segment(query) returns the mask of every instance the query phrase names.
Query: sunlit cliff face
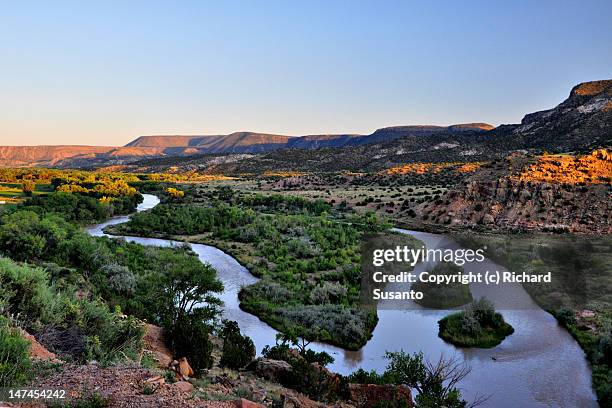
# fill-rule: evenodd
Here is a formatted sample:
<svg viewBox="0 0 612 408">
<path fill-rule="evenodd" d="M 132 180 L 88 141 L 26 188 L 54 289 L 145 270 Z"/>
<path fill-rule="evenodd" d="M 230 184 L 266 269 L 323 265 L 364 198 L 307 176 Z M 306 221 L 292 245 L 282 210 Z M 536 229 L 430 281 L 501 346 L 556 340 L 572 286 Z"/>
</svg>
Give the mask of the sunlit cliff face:
<svg viewBox="0 0 612 408">
<path fill-rule="evenodd" d="M 577 157 L 568 155 L 545 155 L 538 157 L 535 163 L 528 166 L 522 170 L 517 179 L 523 181 L 534 181 L 554 183 L 573 184 L 583 183 L 592 184 L 609 184 L 612 179 L 612 152 L 605 149 L 600 149 L 592 152 L 591 154 Z"/>
<path fill-rule="evenodd" d="M 415 174 L 438 173 L 446 169 L 463 173 L 470 173 L 476 171 L 481 165 L 481 163 L 475 162 L 469 163 L 413 163 L 392 167 L 386 170 L 386 174 L 392 175 Z"/>
</svg>

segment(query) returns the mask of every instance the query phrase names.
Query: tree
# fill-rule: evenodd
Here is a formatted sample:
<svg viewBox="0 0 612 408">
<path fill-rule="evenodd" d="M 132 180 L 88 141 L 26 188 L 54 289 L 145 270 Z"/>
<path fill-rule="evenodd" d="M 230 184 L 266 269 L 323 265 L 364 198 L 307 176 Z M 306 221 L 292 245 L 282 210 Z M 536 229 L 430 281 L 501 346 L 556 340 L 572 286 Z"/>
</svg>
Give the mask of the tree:
<svg viewBox="0 0 612 408">
<path fill-rule="evenodd" d="M 417 408 L 436 408 L 440 407 L 453 408 L 467 408 L 479 406 L 486 401 L 487 397 L 480 397 L 470 404 L 463 400 L 457 384 L 469 374 L 471 370 L 466 364 L 461 362 L 455 357 L 447 359 L 442 355 L 435 364 L 424 360 L 422 352 L 411 355 L 401 351 L 397 352 L 387 352 L 385 358 L 389 360 L 386 374 L 396 385 L 405 385 L 418 391 L 416 399 Z"/>
<path fill-rule="evenodd" d="M 185 194 L 185 192 L 172 187 L 168 187 L 166 191 L 170 196 L 176 200 L 179 200 L 183 198 Z"/>
<path fill-rule="evenodd" d="M 32 196 L 33 193 L 36 187 L 36 185 L 33 181 L 28 179 L 24 179 L 22 182 L 23 193 L 27 196 Z"/>
<path fill-rule="evenodd" d="M 237 369 L 244 367 L 254 359 L 256 354 L 256 350 L 253 342 L 250 337 L 242 335 L 239 328 L 238 323 L 234 321 L 224 320 L 222 329 L 219 334 L 223 342 L 222 356 L 220 362 L 221 366 Z"/>
<path fill-rule="evenodd" d="M 172 251 L 161 251 L 156 259 L 151 261 L 156 263 L 155 271 L 139 279 L 138 296 L 145 308 L 155 314 L 158 321 L 171 335 L 170 345 L 173 349 L 177 347 L 176 337 L 172 333 L 185 330 L 178 330 L 178 322 L 184 323 L 190 320 L 211 321 L 218 313 L 218 306 L 222 303 L 213 294 L 223 292 L 223 284 L 217 279 L 215 269 L 210 265 L 199 262 L 186 246 Z"/>
</svg>

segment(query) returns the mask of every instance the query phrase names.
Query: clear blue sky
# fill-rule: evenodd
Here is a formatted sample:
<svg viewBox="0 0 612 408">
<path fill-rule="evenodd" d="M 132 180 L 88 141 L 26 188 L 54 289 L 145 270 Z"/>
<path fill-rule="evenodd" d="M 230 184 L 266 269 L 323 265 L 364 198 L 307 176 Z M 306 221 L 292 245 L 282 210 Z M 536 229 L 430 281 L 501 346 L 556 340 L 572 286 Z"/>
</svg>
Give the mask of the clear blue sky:
<svg viewBox="0 0 612 408">
<path fill-rule="evenodd" d="M 3 1 L 0 6 L 0 145 L 41 144 L 121 145 L 141 134 L 216 134 L 244 130 L 289 134 L 346 132 L 367 133 L 384 126 L 407 124 L 447 124 L 482 120 L 494 124 L 518 122 L 525 113 L 554 106 L 566 97 L 572 85 L 582 81 L 612 78 L 612 1 L 332 1 L 220 1 L 73 1 Z"/>
</svg>

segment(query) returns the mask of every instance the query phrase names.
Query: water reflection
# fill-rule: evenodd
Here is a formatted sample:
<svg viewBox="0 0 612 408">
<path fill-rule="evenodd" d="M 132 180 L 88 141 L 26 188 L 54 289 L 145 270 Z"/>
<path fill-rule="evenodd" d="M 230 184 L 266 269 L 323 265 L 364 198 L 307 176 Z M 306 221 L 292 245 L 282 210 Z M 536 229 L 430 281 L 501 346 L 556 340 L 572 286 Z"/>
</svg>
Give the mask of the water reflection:
<svg viewBox="0 0 612 408">
<path fill-rule="evenodd" d="M 485 406 L 505 408 L 530 407 L 597 407 L 595 397 L 591 388 L 590 369 L 580 348 L 567 332 L 560 327 L 552 316 L 537 307 L 519 284 L 498 288 L 480 285 L 470 286 L 475 296 L 485 295 L 494 300 L 499 307 L 513 305 L 512 310 L 502 310 L 505 319 L 516 329 L 501 345 L 491 349 L 461 349 L 446 343 L 439 338 L 437 321 L 449 312 L 413 308 L 406 310 L 392 310 L 382 309 L 378 311 L 379 321 L 370 341 L 359 351 L 347 351 L 327 344 L 313 343 L 310 348 L 330 353 L 336 360 L 329 368 L 346 375 L 358 368 L 381 371 L 385 369 L 386 363 L 383 357 L 386 351 L 423 352 L 427 358 L 436 360 L 442 355 L 448 356 L 458 355 L 472 367 L 472 372 L 460 385 L 466 398 L 471 401 L 478 395 L 493 394 Z M 191 248 L 197 253 L 201 261 L 209 263 L 217 269 L 219 278 L 224 283 L 225 291 L 221 297 L 225 304 L 223 311 L 224 317 L 237 321 L 243 332 L 252 338 L 259 353 L 265 345 L 275 344 L 276 331 L 256 317 L 241 310 L 237 297 L 240 288 L 258 280 L 232 257 L 217 249 L 206 245 L 192 244 Z M 428 246 L 459 247 L 456 242 L 446 236 L 400 230 L 421 240 Z M 125 237 L 130 241 L 148 245 L 168 246 L 182 243 L 158 239 Z M 104 227 L 127 221 L 128 217 L 121 217 L 89 229 L 91 235 L 102 236 Z M 155 196 L 145 195 L 145 201 L 138 210 L 150 209 L 159 202 Z M 469 267 L 503 268 L 487 259 L 483 264 Z M 424 270 L 427 265 L 417 265 L 415 270 Z M 517 303 L 525 307 L 517 309 Z"/>
</svg>

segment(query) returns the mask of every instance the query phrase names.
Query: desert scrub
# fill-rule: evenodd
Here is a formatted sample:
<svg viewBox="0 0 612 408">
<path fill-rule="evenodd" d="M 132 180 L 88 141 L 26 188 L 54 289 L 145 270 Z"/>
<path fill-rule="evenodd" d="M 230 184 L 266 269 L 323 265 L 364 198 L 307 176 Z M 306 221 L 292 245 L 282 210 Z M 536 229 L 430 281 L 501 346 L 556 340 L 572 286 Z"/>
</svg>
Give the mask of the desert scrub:
<svg viewBox="0 0 612 408">
<path fill-rule="evenodd" d="M 454 282 L 449 284 L 437 284 L 433 282 L 424 282 L 418 281 L 411 286 L 411 289 L 423 292 L 423 298 L 414 302 L 420 305 L 428 308 L 441 309 L 447 309 L 465 305 L 473 300 L 469 285 L 458 282 Z M 464 269 L 458 266 L 453 263 L 441 262 L 434 267 L 431 273 L 437 275 L 455 275 Z"/>
<path fill-rule="evenodd" d="M 18 329 L 12 327 L 8 319 L 0 316 L 0 387 L 4 387 L 15 386 L 23 384 L 28 378 L 30 370 L 29 349 L 30 343 L 22 337 Z"/>
<path fill-rule="evenodd" d="M 0 258 L 0 314 L 6 316 L 12 316 L 18 325 L 33 333 L 55 352 L 78 361 L 93 359 L 103 362 L 111 362 L 127 358 L 135 359 L 142 347 L 143 328 L 141 322 L 132 317 L 124 318 L 119 310 L 111 311 L 106 303 L 98 300 L 76 300 L 50 285 L 48 273 L 41 268 L 18 264 L 8 258 Z"/>
<path fill-rule="evenodd" d="M 465 347 L 490 348 L 494 347 L 501 343 L 505 338 L 514 332 L 514 328 L 504 321 L 503 316 L 495 311 L 492 303 L 485 298 L 481 298 L 467 306 L 464 311 L 452 314 L 442 319 L 438 322 L 439 326 L 439 336 L 446 341 L 458 346 Z"/>
</svg>

